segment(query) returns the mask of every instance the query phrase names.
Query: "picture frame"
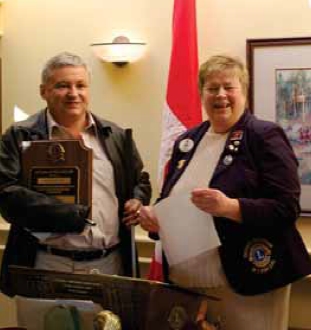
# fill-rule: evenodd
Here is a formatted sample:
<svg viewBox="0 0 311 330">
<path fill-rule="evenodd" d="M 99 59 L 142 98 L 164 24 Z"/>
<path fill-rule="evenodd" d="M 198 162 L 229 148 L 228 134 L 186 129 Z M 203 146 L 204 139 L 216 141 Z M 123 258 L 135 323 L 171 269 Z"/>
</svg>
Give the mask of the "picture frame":
<svg viewBox="0 0 311 330">
<path fill-rule="evenodd" d="M 2 117 L 2 60 L 0 57 L 0 137 L 2 134 L 2 120 L 3 122 Z"/>
<path fill-rule="evenodd" d="M 246 39 L 246 52 L 247 64 L 250 80 L 248 103 L 250 111 L 262 119 L 277 122 L 284 130 L 289 138 L 299 163 L 299 174 L 301 185 L 301 196 L 300 200 L 301 210 L 301 216 L 311 216 L 311 37 L 300 37 L 296 38 Z"/>
</svg>

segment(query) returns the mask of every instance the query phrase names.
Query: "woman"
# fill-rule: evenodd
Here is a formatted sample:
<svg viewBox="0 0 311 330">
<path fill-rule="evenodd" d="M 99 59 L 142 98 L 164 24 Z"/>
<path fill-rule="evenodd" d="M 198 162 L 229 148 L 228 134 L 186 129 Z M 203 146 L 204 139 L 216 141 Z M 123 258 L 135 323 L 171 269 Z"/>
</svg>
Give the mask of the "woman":
<svg viewBox="0 0 311 330">
<path fill-rule="evenodd" d="M 189 192 L 192 203 L 213 219 L 220 242 L 220 246 L 200 256 L 201 266 L 206 271 L 203 275 L 193 263 L 168 268 L 168 279 L 180 285 L 196 288 L 204 288 L 206 292 L 215 292 L 221 296 L 223 303 L 222 316 L 225 322 L 224 330 L 287 330 L 289 297 L 289 284 L 294 281 L 311 273 L 311 265 L 308 254 L 295 225 L 300 209 L 299 205 L 300 185 L 297 173 L 298 164 L 292 149 L 282 129 L 274 123 L 260 120 L 246 110 L 248 83 L 248 73 L 242 62 L 238 59 L 226 56 L 213 56 L 201 66 L 199 74 L 199 87 L 203 106 L 209 120 L 181 135 L 175 143 L 167 174 L 159 200 L 178 193 Z M 140 212 L 140 223 L 143 228 L 153 234 L 159 232 L 159 225 L 153 207 L 143 207 Z"/>
</svg>

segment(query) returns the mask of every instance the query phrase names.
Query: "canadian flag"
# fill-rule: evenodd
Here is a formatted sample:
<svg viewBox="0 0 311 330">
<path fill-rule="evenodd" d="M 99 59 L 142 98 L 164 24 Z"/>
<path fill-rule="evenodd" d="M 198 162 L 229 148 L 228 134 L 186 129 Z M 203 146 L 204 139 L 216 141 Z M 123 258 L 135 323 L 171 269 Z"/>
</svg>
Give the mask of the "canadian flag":
<svg viewBox="0 0 311 330">
<path fill-rule="evenodd" d="M 159 181 L 162 186 L 162 179 L 165 174 L 165 167 L 170 157 L 174 141 L 181 133 L 202 121 L 202 116 L 200 100 L 198 89 L 198 59 L 197 42 L 196 11 L 195 0 L 174 0 L 172 48 L 169 71 L 166 100 L 163 113 L 162 124 L 162 134 L 159 164 Z M 162 268 L 162 251 L 161 242 L 157 241 L 155 247 L 155 253 L 151 263 L 148 279 L 152 280 L 163 281 Z"/>
</svg>

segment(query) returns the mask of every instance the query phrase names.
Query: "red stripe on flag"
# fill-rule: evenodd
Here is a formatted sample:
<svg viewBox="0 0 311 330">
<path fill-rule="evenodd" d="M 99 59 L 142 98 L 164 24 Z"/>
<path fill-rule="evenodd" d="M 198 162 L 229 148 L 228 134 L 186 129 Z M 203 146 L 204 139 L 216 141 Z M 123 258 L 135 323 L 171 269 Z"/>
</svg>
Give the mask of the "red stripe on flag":
<svg viewBox="0 0 311 330">
<path fill-rule="evenodd" d="M 198 62 L 197 39 L 196 16 L 196 11 L 195 0 L 175 0 L 173 18 L 173 35 L 171 56 L 167 92 L 167 103 L 174 114 L 185 127 L 189 128 L 201 122 L 202 118 L 200 100 L 198 89 Z"/>
<path fill-rule="evenodd" d="M 170 154 L 169 150 L 177 136 L 181 131 L 189 128 L 201 122 L 202 118 L 201 107 L 197 81 L 198 79 L 198 63 L 197 40 L 196 15 L 195 0 L 175 0 L 174 4 L 173 21 L 173 37 L 167 91 L 167 106 L 164 110 L 163 115 L 162 139 L 161 144 L 159 168 L 161 173 L 168 160 L 166 156 Z M 161 281 L 163 280 L 162 265 L 162 253 L 161 242 L 157 241 L 154 255 L 149 272 L 148 279 Z"/>
</svg>

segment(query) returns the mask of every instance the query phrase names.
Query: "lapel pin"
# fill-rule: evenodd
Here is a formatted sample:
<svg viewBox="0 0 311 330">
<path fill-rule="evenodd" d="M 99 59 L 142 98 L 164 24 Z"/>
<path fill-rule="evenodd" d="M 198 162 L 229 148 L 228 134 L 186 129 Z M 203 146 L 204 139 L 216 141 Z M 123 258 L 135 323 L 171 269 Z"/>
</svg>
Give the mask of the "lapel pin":
<svg viewBox="0 0 311 330">
<path fill-rule="evenodd" d="M 177 168 L 180 169 L 183 167 L 186 161 L 187 160 L 182 159 L 178 161 Z"/>
<path fill-rule="evenodd" d="M 232 155 L 226 155 L 223 160 L 224 165 L 228 166 L 229 165 L 232 163 L 233 159 Z"/>
<path fill-rule="evenodd" d="M 179 146 L 179 150 L 182 152 L 189 152 L 194 146 L 194 144 L 193 140 L 186 138 L 188 139 L 184 139 L 180 141 Z"/>
<path fill-rule="evenodd" d="M 242 130 L 238 130 L 233 132 L 232 133 L 230 137 L 231 142 L 232 141 L 236 141 L 237 139 L 237 141 L 242 140 L 243 136 L 243 132 Z"/>
</svg>

